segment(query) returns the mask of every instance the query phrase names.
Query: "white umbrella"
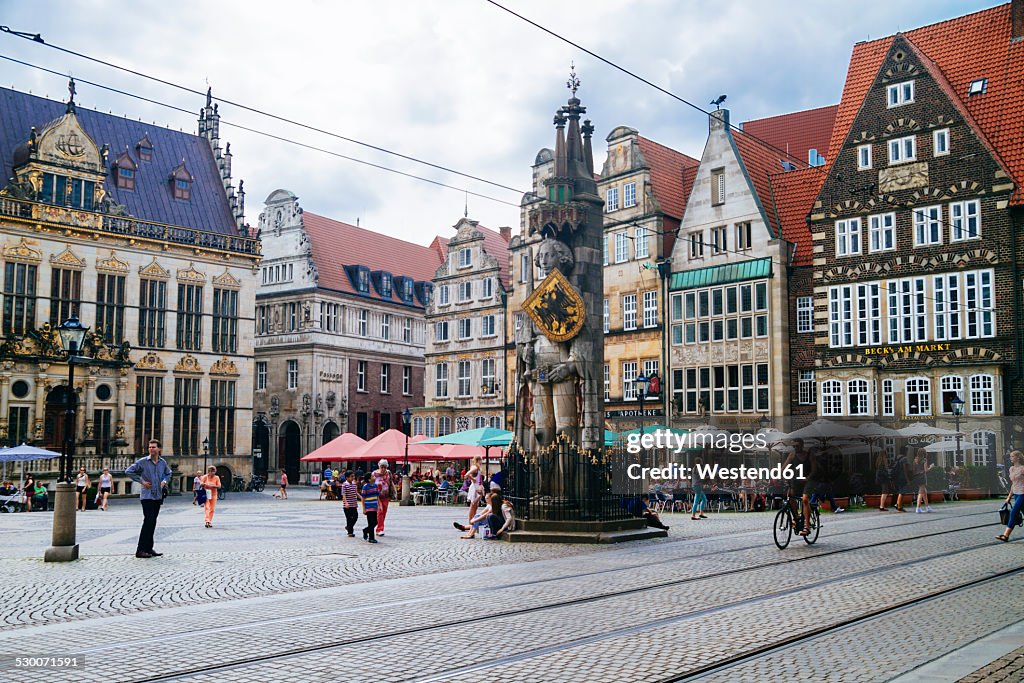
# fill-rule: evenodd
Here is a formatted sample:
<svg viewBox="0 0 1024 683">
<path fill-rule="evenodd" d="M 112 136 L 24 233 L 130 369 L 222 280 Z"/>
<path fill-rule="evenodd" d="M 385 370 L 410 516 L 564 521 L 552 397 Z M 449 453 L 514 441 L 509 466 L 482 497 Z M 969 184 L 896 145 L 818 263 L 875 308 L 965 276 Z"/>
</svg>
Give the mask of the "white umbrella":
<svg viewBox="0 0 1024 683">
<path fill-rule="evenodd" d="M 766 443 L 770 446 L 774 444 L 779 444 L 783 442 L 788 438 L 786 433 L 785 433 L 773 428 L 763 428 L 758 430 L 757 434 L 763 437 Z"/>
<path fill-rule="evenodd" d="M 933 426 L 923 423 L 916 423 L 910 426 L 900 429 L 899 434 L 903 437 L 945 436 L 955 436 L 959 433 L 954 430 L 950 430 Z"/>
<path fill-rule="evenodd" d="M 790 433 L 786 436 L 787 440 L 802 439 L 811 439 L 824 440 L 834 438 L 838 438 L 857 437 L 859 434 L 857 430 L 851 427 L 825 419 L 819 419 L 795 431 Z"/>
<path fill-rule="evenodd" d="M 876 423 L 865 423 L 856 428 L 859 437 L 865 439 L 892 438 L 897 438 L 901 437 L 900 431 L 879 425 Z"/>
<path fill-rule="evenodd" d="M 930 444 L 924 447 L 927 452 L 940 452 L 955 451 L 958 449 L 965 451 L 969 450 L 973 451 L 977 447 L 971 442 L 964 442 L 958 443 L 954 440 L 946 440 L 938 441 Z"/>
</svg>

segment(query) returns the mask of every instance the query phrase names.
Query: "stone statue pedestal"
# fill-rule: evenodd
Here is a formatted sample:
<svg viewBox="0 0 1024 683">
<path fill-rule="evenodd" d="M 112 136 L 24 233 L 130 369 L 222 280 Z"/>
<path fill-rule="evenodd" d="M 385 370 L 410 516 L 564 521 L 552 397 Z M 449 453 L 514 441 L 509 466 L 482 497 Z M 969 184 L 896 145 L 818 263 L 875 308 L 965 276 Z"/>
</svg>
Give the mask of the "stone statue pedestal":
<svg viewBox="0 0 1024 683">
<path fill-rule="evenodd" d="M 75 484 L 67 483 L 57 483 L 56 487 L 51 546 L 45 551 L 44 562 L 63 562 L 74 561 L 79 558 L 79 547 L 76 541 L 76 510 L 77 494 Z"/>
</svg>

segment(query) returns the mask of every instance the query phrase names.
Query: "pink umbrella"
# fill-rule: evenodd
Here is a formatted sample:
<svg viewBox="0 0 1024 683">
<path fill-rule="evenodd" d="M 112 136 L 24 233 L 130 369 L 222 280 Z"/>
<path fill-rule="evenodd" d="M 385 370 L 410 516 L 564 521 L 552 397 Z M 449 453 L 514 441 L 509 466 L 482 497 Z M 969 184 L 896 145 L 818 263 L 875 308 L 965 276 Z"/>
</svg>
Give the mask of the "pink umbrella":
<svg viewBox="0 0 1024 683">
<path fill-rule="evenodd" d="M 483 459 L 487 458 L 490 462 L 496 463 L 500 462 L 500 456 L 497 458 L 488 458 L 487 450 L 492 447 L 475 446 L 460 444 L 445 444 L 437 446 L 435 451 L 439 459 L 446 460 L 454 460 L 471 459 L 477 457 Z"/>
<path fill-rule="evenodd" d="M 404 460 L 406 452 L 406 435 L 397 429 L 389 429 L 366 443 L 360 448 L 349 454 L 346 459 L 351 460 L 375 460 L 379 459 Z M 409 439 L 408 452 L 408 461 L 421 461 L 434 460 L 438 458 L 434 446 L 415 443 L 414 437 Z"/>
<path fill-rule="evenodd" d="M 352 459 L 350 455 L 366 445 L 367 441 L 352 433 L 344 433 L 300 459 L 305 462 L 337 462 Z"/>
</svg>

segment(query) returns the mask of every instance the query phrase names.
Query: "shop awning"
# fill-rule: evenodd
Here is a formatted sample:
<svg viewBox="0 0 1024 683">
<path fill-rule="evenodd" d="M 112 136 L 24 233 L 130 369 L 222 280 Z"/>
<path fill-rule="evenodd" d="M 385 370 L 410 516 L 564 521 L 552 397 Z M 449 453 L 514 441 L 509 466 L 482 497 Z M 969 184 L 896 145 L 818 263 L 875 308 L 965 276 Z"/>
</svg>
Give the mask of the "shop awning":
<svg viewBox="0 0 1024 683">
<path fill-rule="evenodd" d="M 670 291 L 675 291 L 726 284 L 748 280 L 765 278 L 772 276 L 772 261 L 770 257 L 756 259 L 746 259 L 733 263 L 673 273 L 670 280 L 669 287 Z"/>
</svg>

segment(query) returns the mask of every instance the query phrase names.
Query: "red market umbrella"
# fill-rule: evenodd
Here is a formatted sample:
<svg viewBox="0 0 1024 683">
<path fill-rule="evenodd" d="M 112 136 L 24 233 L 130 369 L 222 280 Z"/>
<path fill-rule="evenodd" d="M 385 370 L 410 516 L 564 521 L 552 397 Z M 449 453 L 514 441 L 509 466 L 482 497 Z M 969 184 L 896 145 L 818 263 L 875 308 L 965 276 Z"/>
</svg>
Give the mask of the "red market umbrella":
<svg viewBox="0 0 1024 683">
<path fill-rule="evenodd" d="M 383 459 L 404 461 L 406 454 L 406 437 L 404 433 L 396 429 L 389 429 L 366 443 L 360 448 L 349 454 L 347 460 L 374 460 Z M 416 437 L 410 437 L 408 444 L 408 458 L 409 462 L 418 461 L 430 461 L 439 459 L 434 447 L 416 442 Z"/>
<path fill-rule="evenodd" d="M 355 434 L 346 432 L 301 458 L 302 462 L 338 462 L 352 459 L 351 454 L 365 446 L 367 442 Z"/>
</svg>

